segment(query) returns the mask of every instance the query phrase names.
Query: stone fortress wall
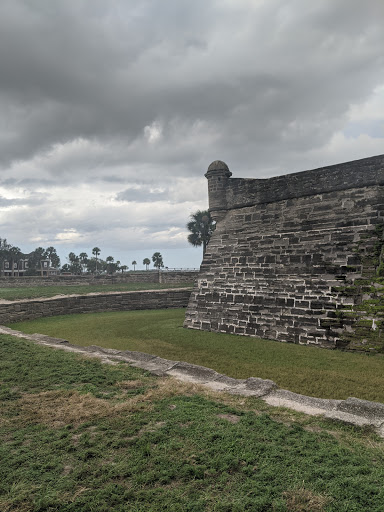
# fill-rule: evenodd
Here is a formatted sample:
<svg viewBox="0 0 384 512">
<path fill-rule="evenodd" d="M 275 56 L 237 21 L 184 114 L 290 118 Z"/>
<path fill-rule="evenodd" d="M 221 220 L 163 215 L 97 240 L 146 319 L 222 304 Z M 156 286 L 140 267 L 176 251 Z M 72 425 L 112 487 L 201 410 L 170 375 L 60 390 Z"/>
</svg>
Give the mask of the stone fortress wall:
<svg viewBox="0 0 384 512">
<path fill-rule="evenodd" d="M 0 288 L 18 288 L 34 286 L 52 286 L 56 285 L 60 286 L 89 285 L 104 285 L 142 282 L 171 284 L 188 283 L 194 282 L 198 275 L 198 271 L 193 271 L 173 270 L 160 272 L 152 270 L 147 271 L 137 271 L 111 275 L 84 276 L 70 275 L 59 275 L 46 277 L 36 276 L 10 277 L 0 277 Z"/>
<path fill-rule="evenodd" d="M 384 212 L 384 155 L 268 179 L 247 179 L 231 178 L 232 174 L 224 162 L 216 161 L 209 166 L 207 173 L 209 197 L 209 208 L 217 226 L 208 246 L 186 314 L 184 327 L 260 337 L 287 342 L 316 345 L 329 348 L 338 347 L 346 348 L 348 335 L 356 329 L 356 316 L 345 314 L 347 310 L 362 301 L 362 295 L 349 296 L 340 292 L 340 283 L 352 285 L 372 270 L 372 254 L 383 232 Z"/>
</svg>

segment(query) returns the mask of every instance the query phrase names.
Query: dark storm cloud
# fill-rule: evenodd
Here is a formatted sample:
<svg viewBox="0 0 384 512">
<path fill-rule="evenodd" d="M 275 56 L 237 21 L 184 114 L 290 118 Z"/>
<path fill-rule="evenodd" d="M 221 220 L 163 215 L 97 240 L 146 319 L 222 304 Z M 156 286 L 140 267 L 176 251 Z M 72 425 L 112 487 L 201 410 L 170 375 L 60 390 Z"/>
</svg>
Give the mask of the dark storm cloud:
<svg viewBox="0 0 384 512">
<path fill-rule="evenodd" d="M 168 6 L 161 2 L 142 2 L 138 9 L 135 2 L 113 2 L 108 6 L 103 2 L 25 2 L 14 0 L 5 3 L 0 21 L 1 106 L 7 115 L 3 125 L 5 142 L 0 153 L 5 161 L 31 156 L 54 143 L 60 143 L 78 138 L 121 138 L 131 142 L 141 133 L 144 127 L 152 122 L 160 104 L 153 94 L 157 85 L 149 62 L 143 65 L 140 61 L 146 54 L 169 38 L 165 44 L 163 58 L 172 50 L 174 42 L 180 59 L 191 43 L 184 40 L 182 29 L 170 31 L 166 25 L 188 19 L 191 24 L 196 17 L 194 11 L 203 13 L 208 10 L 197 2 L 192 10 L 185 2 L 170 2 Z M 195 35 L 191 26 L 190 37 Z"/>
<path fill-rule="evenodd" d="M 189 149 L 187 140 L 196 122 L 205 120 L 200 134 L 201 150 L 206 151 L 204 141 L 208 131 L 214 140 L 209 142 L 211 150 L 242 160 L 250 159 L 250 144 L 264 153 L 279 144 L 283 153 L 292 148 L 302 151 L 325 142 L 341 123 L 350 103 L 364 98 L 383 77 L 379 71 L 383 64 L 382 8 L 379 1 L 326 0 L 316 3 L 279 1 L 218 3 L 214 2 L 160 1 L 128 2 L 74 1 L 58 2 L 10 0 L 4 4 L 0 21 L 0 104 L 6 115 L 2 122 L 0 142 L 0 157 L 5 164 L 17 159 L 29 158 L 53 146 L 81 138 L 98 141 L 117 150 L 106 153 L 103 165 L 116 165 L 125 161 L 180 162 L 200 163 L 201 154 L 198 148 Z M 161 123 L 162 135 L 155 148 L 148 150 L 142 131 L 154 121 Z M 63 174 L 77 172 L 72 164 Z M 61 176 L 60 168 L 50 170 Z"/>
</svg>

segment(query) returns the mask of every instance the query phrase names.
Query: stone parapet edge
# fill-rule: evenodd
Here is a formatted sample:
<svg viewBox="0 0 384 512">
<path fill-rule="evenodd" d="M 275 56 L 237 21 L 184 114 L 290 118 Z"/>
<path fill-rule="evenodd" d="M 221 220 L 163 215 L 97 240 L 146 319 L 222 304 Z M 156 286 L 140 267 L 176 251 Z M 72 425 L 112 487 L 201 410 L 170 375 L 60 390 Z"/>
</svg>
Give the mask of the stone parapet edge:
<svg viewBox="0 0 384 512">
<path fill-rule="evenodd" d="M 71 344 L 66 340 L 41 334 L 28 334 L 0 325 L 0 334 L 5 334 L 28 340 L 40 344 L 82 354 L 87 354 L 98 358 L 107 363 L 113 363 L 117 361 L 125 362 L 133 366 L 147 371 L 158 376 L 171 376 L 179 380 L 199 384 L 219 392 L 224 392 L 236 395 L 257 397 L 265 401 L 268 405 L 288 408 L 311 415 L 320 416 L 345 423 L 358 426 L 373 426 L 380 437 L 384 437 L 384 404 L 359 399 L 353 397 L 343 400 L 323 399 L 297 394 L 287 390 L 280 389 L 274 381 L 252 377 L 245 379 L 235 379 L 218 373 L 212 369 L 180 361 L 169 360 L 150 354 L 133 351 L 123 351 L 95 346 L 83 347 Z"/>
<path fill-rule="evenodd" d="M 155 289 L 149 289 L 125 291 L 111 291 L 93 292 L 81 294 L 61 294 L 50 297 L 42 297 L 10 300 L 4 299 L 0 299 L 0 305 L 12 305 L 34 303 L 52 303 L 67 299 L 80 299 L 105 296 L 134 296 L 140 294 L 147 294 L 148 296 L 154 293 L 174 292 L 193 291 L 192 287 L 185 286 L 176 288 L 174 287 Z"/>
</svg>

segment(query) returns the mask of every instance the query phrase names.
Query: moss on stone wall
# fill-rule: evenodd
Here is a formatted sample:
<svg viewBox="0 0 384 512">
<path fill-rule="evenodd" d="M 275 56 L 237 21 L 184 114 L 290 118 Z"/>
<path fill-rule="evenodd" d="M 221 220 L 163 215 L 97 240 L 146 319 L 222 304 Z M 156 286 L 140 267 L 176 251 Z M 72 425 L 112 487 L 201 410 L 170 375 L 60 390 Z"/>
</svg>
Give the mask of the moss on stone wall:
<svg viewBox="0 0 384 512">
<path fill-rule="evenodd" d="M 354 304 L 339 308 L 337 313 L 342 320 L 344 329 L 340 339 L 340 348 L 370 352 L 379 352 L 384 353 L 384 253 L 384 224 L 380 223 L 376 225 L 374 229 L 362 237 L 358 243 L 357 251 L 362 264 L 362 277 L 346 283 L 342 286 L 333 287 L 332 291 L 340 297 L 347 297 L 353 299 Z"/>
</svg>

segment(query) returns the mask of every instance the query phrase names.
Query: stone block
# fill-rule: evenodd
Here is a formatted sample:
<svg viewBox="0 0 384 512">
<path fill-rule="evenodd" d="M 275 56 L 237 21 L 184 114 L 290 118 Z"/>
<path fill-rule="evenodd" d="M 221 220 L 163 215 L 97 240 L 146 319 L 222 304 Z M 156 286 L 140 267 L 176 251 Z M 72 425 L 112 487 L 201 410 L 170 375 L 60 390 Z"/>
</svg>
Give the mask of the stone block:
<svg viewBox="0 0 384 512">
<path fill-rule="evenodd" d="M 366 417 L 384 422 L 384 404 L 372 402 L 351 397 L 343 401 L 338 405 L 337 410 Z"/>
</svg>

